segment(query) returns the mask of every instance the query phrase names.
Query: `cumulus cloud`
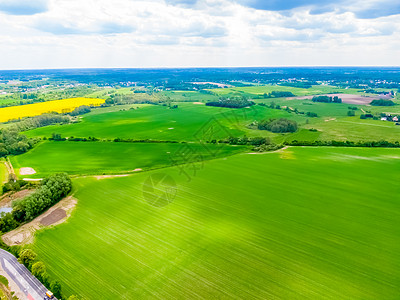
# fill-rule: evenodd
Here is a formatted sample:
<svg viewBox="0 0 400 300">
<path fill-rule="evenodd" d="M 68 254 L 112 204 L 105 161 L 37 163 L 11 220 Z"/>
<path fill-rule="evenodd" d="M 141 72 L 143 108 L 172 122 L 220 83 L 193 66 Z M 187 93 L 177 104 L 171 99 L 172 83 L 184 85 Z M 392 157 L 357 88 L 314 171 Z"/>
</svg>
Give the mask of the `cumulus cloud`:
<svg viewBox="0 0 400 300">
<path fill-rule="evenodd" d="M 45 12 L 48 10 L 48 4 L 47 0 L 0 0 L 0 11 L 7 14 L 14 15 L 32 15 Z"/>
<path fill-rule="evenodd" d="M 101 34 L 105 35 L 109 34 L 132 33 L 135 29 L 132 25 L 121 24 L 116 22 L 106 21 L 105 22 L 101 21 L 95 22 L 86 26 L 80 26 L 76 23 L 70 24 L 64 24 L 58 20 L 50 19 L 39 19 L 34 25 L 35 28 L 39 30 L 57 35 L 78 35 Z"/>
<path fill-rule="evenodd" d="M 0 48 L 0 69 L 6 65 L 42 63 L 44 67 L 63 67 L 59 63 L 66 62 L 68 67 L 114 66 L 129 67 L 163 66 L 258 65 L 304 65 L 318 63 L 328 65 L 345 63 L 356 65 L 365 62 L 379 64 L 399 64 L 400 19 L 395 15 L 400 11 L 398 2 L 394 0 L 288 0 L 123 0 L 46 0 L 11 0 L 0 0 L 0 39 L 4 42 Z"/>
<path fill-rule="evenodd" d="M 285 11 L 302 8 L 308 8 L 312 14 L 321 14 L 334 11 L 343 12 L 351 12 L 360 18 L 377 18 L 400 14 L 400 3 L 396 0 L 366 0 L 368 1 L 341 0 L 337 1 L 333 0 L 290 0 L 286 1 L 276 0 L 237 0 L 238 3 L 255 9 L 273 11 Z"/>
</svg>

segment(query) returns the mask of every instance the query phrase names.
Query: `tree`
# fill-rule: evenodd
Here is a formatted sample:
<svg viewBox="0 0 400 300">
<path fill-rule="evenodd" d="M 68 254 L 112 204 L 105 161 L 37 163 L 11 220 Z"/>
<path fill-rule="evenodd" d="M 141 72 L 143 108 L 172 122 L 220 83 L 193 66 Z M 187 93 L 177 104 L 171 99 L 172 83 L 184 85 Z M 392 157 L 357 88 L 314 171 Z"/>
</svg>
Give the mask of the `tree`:
<svg viewBox="0 0 400 300">
<path fill-rule="evenodd" d="M 263 130 L 267 130 L 275 133 L 279 133 L 296 132 L 298 127 L 297 122 L 283 118 L 279 119 L 271 119 L 264 121 L 259 122 L 258 127 L 258 129 Z"/>
<path fill-rule="evenodd" d="M 348 116 L 355 116 L 355 112 L 353 110 L 349 110 L 347 113 Z"/>
<path fill-rule="evenodd" d="M 75 116 L 85 114 L 91 112 L 91 108 L 88 106 L 84 105 L 79 107 L 78 107 L 73 110 L 73 111 L 69 113 L 71 116 Z"/>
<path fill-rule="evenodd" d="M 14 219 L 12 214 L 11 213 L 7 213 L 5 214 L 4 212 L 0 214 L 0 232 L 4 233 L 12 230 L 18 227 L 19 223 Z"/>
<path fill-rule="evenodd" d="M 35 260 L 37 256 L 37 254 L 31 249 L 22 249 L 19 255 L 18 261 L 23 264 L 29 269 L 31 268 L 32 264 Z"/>
<path fill-rule="evenodd" d="M 46 268 L 43 262 L 41 261 L 37 262 L 32 265 L 32 275 L 34 275 L 37 279 L 43 283 L 43 282 L 44 275 L 46 275 Z"/>
<path fill-rule="evenodd" d="M 393 101 L 389 100 L 380 99 L 378 100 L 373 100 L 370 104 L 370 105 L 375 106 L 392 106 L 396 105 Z"/>
<path fill-rule="evenodd" d="M 52 291 L 56 298 L 61 299 L 62 299 L 62 291 L 60 282 L 56 280 L 55 280 L 51 282 L 50 286 L 50 290 Z"/>
</svg>

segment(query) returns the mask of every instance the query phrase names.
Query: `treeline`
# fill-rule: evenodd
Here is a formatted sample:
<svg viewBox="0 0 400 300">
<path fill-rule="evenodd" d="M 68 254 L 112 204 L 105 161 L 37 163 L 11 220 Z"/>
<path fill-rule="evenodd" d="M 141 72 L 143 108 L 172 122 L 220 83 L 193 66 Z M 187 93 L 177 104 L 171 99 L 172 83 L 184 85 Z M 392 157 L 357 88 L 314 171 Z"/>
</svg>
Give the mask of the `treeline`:
<svg viewBox="0 0 400 300">
<path fill-rule="evenodd" d="M 396 93 L 393 90 L 389 92 L 387 91 L 378 91 L 374 89 L 368 88 L 370 89 L 366 89 L 360 92 L 362 92 L 376 94 L 390 95 L 394 95 Z"/>
<path fill-rule="evenodd" d="M 342 103 L 342 99 L 337 96 L 332 97 L 328 96 L 314 96 L 312 99 L 313 102 L 331 103 Z"/>
<path fill-rule="evenodd" d="M 276 98 L 291 97 L 295 97 L 295 96 L 292 92 L 284 91 L 273 91 L 270 93 L 265 93 L 263 94 L 263 98 Z"/>
<path fill-rule="evenodd" d="M 31 220 L 42 213 L 51 206 L 53 205 L 64 197 L 71 191 L 72 183 L 67 174 L 55 174 L 43 180 L 40 184 L 38 189 L 31 195 L 23 199 L 13 203 L 13 210 L 8 213 L 1 213 L 0 224 L 0 234 L 8 232 L 16 228 L 23 223 Z"/>
<path fill-rule="evenodd" d="M 151 99 L 152 95 L 149 91 L 145 93 L 150 97 L 147 99 L 139 99 L 133 94 L 119 95 L 121 94 L 112 94 L 106 99 L 104 104 L 100 106 L 103 107 L 113 105 L 136 104 L 158 104 L 164 101 L 157 99 Z"/>
<path fill-rule="evenodd" d="M 382 140 L 380 141 L 369 141 L 365 142 L 361 141 L 356 142 L 352 141 L 337 141 L 333 140 L 329 141 L 300 141 L 294 140 L 292 141 L 285 141 L 284 144 L 290 146 L 322 146 L 345 147 L 363 147 L 380 148 L 378 147 L 387 148 L 400 148 L 400 144 L 398 141 L 392 142 Z"/>
<path fill-rule="evenodd" d="M 67 116 L 61 114 L 55 113 L 51 113 L 47 114 L 43 114 L 38 116 L 32 117 L 27 118 L 22 120 L 13 120 L 8 122 L 15 123 L 10 127 L 13 129 L 20 132 L 46 126 L 58 124 L 67 124 L 71 122 L 71 119 Z"/>
<path fill-rule="evenodd" d="M 256 104 L 252 101 L 250 101 L 244 97 L 238 97 L 228 98 L 222 97 L 217 101 L 207 102 L 206 105 L 207 106 L 223 107 L 228 108 L 242 108 L 251 106 Z"/>
<path fill-rule="evenodd" d="M 13 129 L 4 129 L 0 131 L 0 157 L 4 157 L 8 155 L 16 155 L 21 154 L 26 152 L 34 146 L 39 140 L 37 139 L 30 139 L 25 136 L 20 134 L 17 130 Z"/>
<path fill-rule="evenodd" d="M 378 100 L 373 100 L 370 104 L 370 105 L 375 106 L 392 106 L 396 105 L 392 100 L 388 100 L 380 99 Z"/>
<path fill-rule="evenodd" d="M 27 100 L 21 101 L 23 100 L 18 101 L 18 99 L 15 99 L 15 102 L 11 102 L 3 103 L 0 105 L 0 108 L 16 106 L 19 106 L 31 104 L 42 102 L 45 102 L 45 99 L 39 98 L 41 99 Z M 15 98 L 9 97 L 5 97 L 5 99 L 13 99 Z"/>
<path fill-rule="evenodd" d="M 298 128 L 297 122 L 283 118 L 279 118 L 281 119 L 271 119 L 258 122 L 257 127 L 260 130 L 267 130 L 276 133 L 281 133 L 296 132 Z"/>
<path fill-rule="evenodd" d="M 56 174 L 48 177 L 41 182 L 38 189 L 32 194 L 21 200 L 13 202 L 13 211 L 5 214 L 3 213 L 0 219 L 0 232 L 4 233 L 14 229 L 24 222 L 30 221 L 31 220 L 42 213 L 47 209 L 52 206 L 68 194 L 72 188 L 72 184 L 71 180 L 67 174 Z"/>
<path fill-rule="evenodd" d="M 243 137 L 229 137 L 228 139 L 218 140 L 214 140 L 208 141 L 208 143 L 215 144 L 219 143 L 219 144 L 223 143 L 233 145 L 246 145 L 253 146 L 252 150 L 255 151 L 260 152 L 273 151 L 279 149 L 283 147 L 282 145 L 278 145 L 272 142 L 269 138 L 263 137 L 257 137 L 249 138 L 245 136 Z"/>
<path fill-rule="evenodd" d="M 76 116 L 84 114 L 91 112 L 91 107 L 84 105 L 82 106 L 80 106 L 76 108 L 71 112 L 70 111 L 69 115 L 74 116 Z"/>
<path fill-rule="evenodd" d="M 15 174 L 10 174 L 9 176 L 9 180 L 7 183 L 3 184 L 2 190 L 2 194 L 6 193 L 10 191 L 16 192 L 22 190 L 20 189 L 27 186 L 29 187 L 33 184 L 32 182 L 28 182 L 23 180 L 16 180 L 16 178 Z"/>
<path fill-rule="evenodd" d="M 43 139 L 45 140 L 58 141 L 63 141 L 84 142 L 99 142 L 97 141 L 106 142 L 114 142 L 135 143 L 187 143 L 184 141 L 179 141 L 163 140 L 141 139 L 134 139 L 130 138 L 126 139 L 121 138 L 107 139 L 101 139 L 94 137 L 87 137 L 89 138 L 81 137 L 74 137 L 72 136 L 67 138 L 58 133 L 53 133 L 51 137 L 49 138 L 44 137 Z"/>
</svg>

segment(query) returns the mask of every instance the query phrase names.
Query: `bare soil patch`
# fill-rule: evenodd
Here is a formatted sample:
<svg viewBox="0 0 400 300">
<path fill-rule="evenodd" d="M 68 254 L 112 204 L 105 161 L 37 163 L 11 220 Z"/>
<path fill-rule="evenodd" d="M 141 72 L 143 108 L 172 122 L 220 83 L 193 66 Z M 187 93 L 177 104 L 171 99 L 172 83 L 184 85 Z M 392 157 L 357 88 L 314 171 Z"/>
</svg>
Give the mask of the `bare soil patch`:
<svg viewBox="0 0 400 300">
<path fill-rule="evenodd" d="M 193 102 L 193 104 L 198 105 L 202 105 L 206 103 L 198 102 Z"/>
<path fill-rule="evenodd" d="M 366 105 L 370 104 L 371 101 L 381 99 L 391 99 L 391 97 L 386 95 L 376 96 L 355 95 L 351 94 L 343 94 L 337 93 L 339 94 L 329 94 L 319 95 L 322 96 L 327 96 L 332 97 L 336 96 L 340 98 L 341 98 L 343 103 L 359 105 Z M 299 99 L 311 99 L 315 96 L 305 96 L 303 97 L 295 97 L 287 98 L 288 100 Z"/>
<path fill-rule="evenodd" d="M 36 174 L 36 172 L 33 168 L 27 167 L 22 167 L 24 168 L 20 168 L 19 173 L 21 175 L 31 175 Z"/>
<path fill-rule="evenodd" d="M 9 192 L 0 197 L 0 207 L 6 206 L 10 205 L 13 201 L 21 199 L 26 197 L 36 191 L 33 189 L 26 189 L 16 192 Z"/>
<path fill-rule="evenodd" d="M 67 217 L 67 214 L 65 210 L 60 208 L 58 208 L 45 217 L 40 220 L 40 224 L 44 226 L 48 226 L 53 224 Z"/>
<path fill-rule="evenodd" d="M 327 119 L 323 120 L 326 122 L 328 122 L 336 120 L 336 118 L 329 118 Z"/>
<path fill-rule="evenodd" d="M 7 233 L 2 236 L 3 240 L 8 246 L 29 244 L 33 242 L 35 233 L 39 230 L 45 228 L 49 226 L 55 226 L 64 222 L 70 217 L 77 203 L 77 200 L 71 196 L 68 196 L 52 207 L 47 211 L 30 222 L 14 230 Z"/>
</svg>

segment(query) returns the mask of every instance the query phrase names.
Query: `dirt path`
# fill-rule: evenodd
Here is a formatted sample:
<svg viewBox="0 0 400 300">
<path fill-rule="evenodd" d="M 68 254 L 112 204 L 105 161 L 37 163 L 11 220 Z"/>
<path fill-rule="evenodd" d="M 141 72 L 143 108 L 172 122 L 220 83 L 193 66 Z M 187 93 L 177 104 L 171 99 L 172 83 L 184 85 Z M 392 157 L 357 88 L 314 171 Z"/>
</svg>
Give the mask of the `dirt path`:
<svg viewBox="0 0 400 300">
<path fill-rule="evenodd" d="M 70 195 L 62 200 L 52 207 L 47 211 L 30 222 L 14 230 L 7 233 L 2 236 L 3 240 L 8 246 L 29 244 L 33 242 L 36 231 L 49 226 L 55 226 L 64 222 L 70 217 L 78 201 Z"/>
<path fill-rule="evenodd" d="M 7 180 L 8 182 L 8 178 L 12 173 L 15 177 L 13 178 L 17 178 L 13 167 L 9 158 L 7 157 L 4 163 L 5 163 L 7 169 L 8 175 Z"/>
</svg>

